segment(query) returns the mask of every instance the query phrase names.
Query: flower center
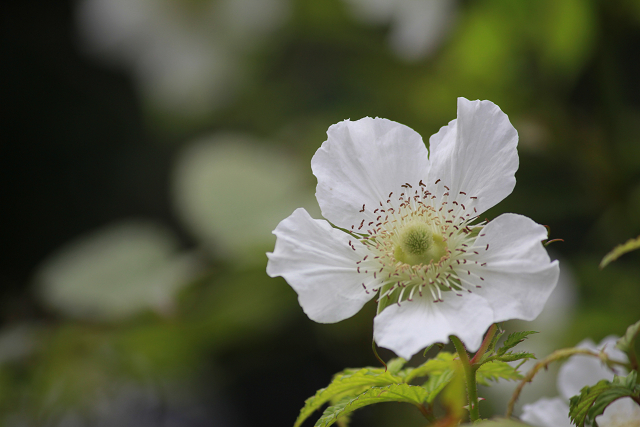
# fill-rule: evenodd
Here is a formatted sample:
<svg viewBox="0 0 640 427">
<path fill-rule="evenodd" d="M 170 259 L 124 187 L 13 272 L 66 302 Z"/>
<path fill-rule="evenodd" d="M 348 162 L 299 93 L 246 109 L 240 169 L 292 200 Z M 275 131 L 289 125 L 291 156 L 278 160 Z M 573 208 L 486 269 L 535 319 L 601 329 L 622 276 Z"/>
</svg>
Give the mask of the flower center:
<svg viewBox="0 0 640 427">
<path fill-rule="evenodd" d="M 415 187 L 408 183 L 401 186 L 400 194 L 389 193 L 387 201 L 382 200 L 372 209 L 362 205 L 363 218 L 360 223 L 351 226 L 351 234 L 367 247 L 370 252 L 361 260 L 356 262 L 358 273 L 372 277 L 376 284 L 369 289 L 362 283 L 365 292 L 379 292 L 378 301 L 400 302 L 411 299 L 416 295 L 422 297 L 425 292 L 432 296 L 434 302 L 442 302 L 445 294 L 460 296 L 481 286 L 483 279 L 481 275 L 486 263 L 481 261 L 480 253 L 489 250 L 489 245 L 480 248 L 474 244 L 486 222 L 474 223 L 477 218 L 476 197 L 468 195 L 463 191 L 452 194 L 449 188 L 438 179 L 429 189 L 421 180 Z M 355 252 L 355 248 L 349 240 L 349 245 Z"/>
<path fill-rule="evenodd" d="M 426 265 L 433 261 L 436 262 L 446 254 L 447 246 L 440 234 L 434 233 L 429 225 L 423 222 L 413 222 L 404 226 L 398 233 L 398 242 L 395 247 L 394 254 L 397 261 L 411 265 L 415 265 L 422 264 Z"/>
</svg>

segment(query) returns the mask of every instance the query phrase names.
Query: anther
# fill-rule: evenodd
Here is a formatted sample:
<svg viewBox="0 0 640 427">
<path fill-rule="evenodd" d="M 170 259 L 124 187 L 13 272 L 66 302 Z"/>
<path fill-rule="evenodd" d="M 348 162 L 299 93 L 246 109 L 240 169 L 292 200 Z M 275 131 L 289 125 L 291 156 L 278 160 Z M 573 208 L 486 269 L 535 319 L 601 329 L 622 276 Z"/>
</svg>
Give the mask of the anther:
<svg viewBox="0 0 640 427">
<path fill-rule="evenodd" d="M 359 212 L 364 212 L 365 210 L 365 203 L 364 205 L 363 203 L 362 208 Z"/>
</svg>

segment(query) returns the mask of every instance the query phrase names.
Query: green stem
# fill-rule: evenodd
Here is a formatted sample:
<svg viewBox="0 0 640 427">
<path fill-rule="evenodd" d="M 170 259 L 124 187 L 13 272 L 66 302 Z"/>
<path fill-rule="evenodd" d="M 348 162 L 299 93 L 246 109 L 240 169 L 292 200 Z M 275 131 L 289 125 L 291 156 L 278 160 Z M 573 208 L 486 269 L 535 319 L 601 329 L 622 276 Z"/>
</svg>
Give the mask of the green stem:
<svg viewBox="0 0 640 427">
<path fill-rule="evenodd" d="M 468 397 L 470 421 L 474 422 L 479 419 L 478 396 L 477 392 L 476 375 L 476 369 L 471 364 L 466 350 L 463 344 L 458 337 L 451 335 L 450 340 L 454 345 L 464 369 L 467 386 L 467 391 Z"/>
</svg>

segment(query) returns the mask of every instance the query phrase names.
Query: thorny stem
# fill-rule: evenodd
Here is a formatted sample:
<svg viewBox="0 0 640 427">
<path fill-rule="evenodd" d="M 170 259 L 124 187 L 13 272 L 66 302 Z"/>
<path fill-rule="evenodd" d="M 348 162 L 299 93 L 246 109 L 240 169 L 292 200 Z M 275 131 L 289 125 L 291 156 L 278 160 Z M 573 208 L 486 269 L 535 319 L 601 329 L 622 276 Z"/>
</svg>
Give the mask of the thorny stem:
<svg viewBox="0 0 640 427">
<path fill-rule="evenodd" d="M 458 337 L 451 335 L 450 340 L 454 345 L 464 369 L 466 381 L 469 407 L 470 422 L 474 422 L 479 419 L 478 396 L 477 392 L 476 375 L 476 368 L 471 364 L 466 350 L 463 344 Z"/>
<path fill-rule="evenodd" d="M 489 329 L 479 349 L 474 356 L 470 361 L 471 365 L 474 365 L 483 357 L 491 343 L 497 331 L 497 324 L 494 323 Z"/>
<path fill-rule="evenodd" d="M 423 416 L 429 420 L 429 422 L 433 422 L 437 419 L 433 416 L 432 409 L 431 407 L 427 407 L 423 404 L 419 405 L 416 405 L 417 407 L 423 415 Z"/>
<path fill-rule="evenodd" d="M 627 367 L 628 364 L 609 359 L 607 355 L 603 351 L 597 352 L 582 348 L 566 348 L 554 352 L 534 365 L 534 366 L 521 381 L 518 385 L 508 404 L 506 415 L 507 418 L 511 418 L 515 404 L 525 384 L 532 381 L 533 378 L 541 369 L 546 367 L 553 362 L 563 360 L 569 357 L 577 354 L 581 354 L 598 358 L 609 367 L 616 365 Z"/>
</svg>

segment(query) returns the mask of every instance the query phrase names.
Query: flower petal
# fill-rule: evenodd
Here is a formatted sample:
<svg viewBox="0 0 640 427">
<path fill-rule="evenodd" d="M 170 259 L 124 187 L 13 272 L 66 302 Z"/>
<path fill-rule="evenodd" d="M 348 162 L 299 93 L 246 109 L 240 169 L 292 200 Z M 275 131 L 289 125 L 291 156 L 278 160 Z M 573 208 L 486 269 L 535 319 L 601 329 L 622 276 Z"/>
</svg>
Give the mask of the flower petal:
<svg viewBox="0 0 640 427">
<path fill-rule="evenodd" d="M 468 263 L 455 269 L 459 274 L 482 288 L 476 288 L 474 292 L 487 300 L 494 312 L 494 323 L 511 319 L 533 320 L 540 314 L 549 296 L 557 284 L 559 273 L 558 261 L 551 261 L 541 241 L 547 238 L 547 229 L 524 216 L 513 214 L 503 214 L 486 225 L 475 243 L 475 250 L 479 255 L 470 254 L 467 258 L 478 263 Z M 470 271 L 472 275 L 467 275 L 465 271 Z"/>
<path fill-rule="evenodd" d="M 527 404 L 523 406 L 523 413 L 520 419 L 529 424 L 536 427 L 572 427 L 569 415 L 569 407 L 565 401 L 559 397 L 551 399 L 547 398 L 542 398 L 532 404 Z"/>
<path fill-rule="evenodd" d="M 364 246 L 356 240 L 351 238 L 355 251 L 348 245 L 349 235 L 337 229 L 332 228 L 326 221 L 312 219 L 304 208 L 298 208 L 292 215 L 280 222 L 273 233 L 277 236 L 274 252 L 267 254 L 268 258 L 267 272 L 271 277 L 282 276 L 297 293 L 299 302 L 304 311 L 312 320 L 322 323 L 333 323 L 350 317 L 359 311 L 364 304 L 374 296 L 374 291 L 367 293 L 363 287 L 363 282 L 368 289 L 378 282 L 371 276 L 365 276 L 356 272 L 356 261 L 363 259 Z"/>
<path fill-rule="evenodd" d="M 374 320 L 374 338 L 378 345 L 391 350 L 401 357 L 408 359 L 423 348 L 438 342 L 447 343 L 450 335 L 455 335 L 461 339 L 469 351 L 476 351 L 480 346 L 484 334 L 493 321 L 493 312 L 484 299 L 472 294 L 466 294 L 460 297 L 448 293 L 443 302 L 433 303 L 428 296 L 415 297 L 413 301 L 405 301 L 399 305 L 392 305 L 383 310 Z"/>
<path fill-rule="evenodd" d="M 340 227 L 347 228 L 360 223 L 363 218 L 369 220 L 375 217 L 371 211 L 389 198 L 389 193 L 401 190 L 400 186 L 408 182 L 414 185 L 427 177 L 429 167 L 428 152 L 419 134 L 408 127 L 386 119 L 367 117 L 354 122 L 347 120 L 331 126 L 327 132 L 328 138 L 317 151 L 311 162 L 312 170 L 318 181 L 316 195 L 324 217 Z M 368 207 L 367 212 L 361 213 L 364 204 Z"/>
<path fill-rule="evenodd" d="M 614 376 L 614 372 L 605 366 L 600 360 L 590 356 L 582 355 L 574 355 L 565 363 L 560 368 L 558 372 L 557 383 L 558 390 L 563 397 L 568 400 L 573 396 L 579 394 L 581 389 L 585 386 L 594 384 L 603 379 L 612 380 Z M 576 347 L 588 349 L 597 352 L 604 349 L 605 353 L 611 358 L 624 363 L 628 360 L 625 354 L 614 347 L 618 338 L 614 336 L 609 336 L 605 338 L 596 346 L 592 340 L 586 339 L 580 342 Z M 621 370 L 618 374 L 624 374 Z"/>
<path fill-rule="evenodd" d="M 613 402 L 605 409 L 604 413 L 595 419 L 599 427 L 632 427 L 640 425 L 640 407 L 631 397 L 624 397 Z"/>
<path fill-rule="evenodd" d="M 479 214 L 493 206 L 510 194 L 515 186 L 515 175 L 519 162 L 516 148 L 518 140 L 517 132 L 501 109 L 491 101 L 470 101 L 464 98 L 458 98 L 457 119 L 452 121 L 430 138 L 430 155 L 431 167 L 428 185 L 432 185 L 439 179 L 443 182 L 436 193 L 439 198 L 444 191 L 442 185 L 447 185 L 453 194 L 463 191 L 469 196 L 478 198 L 476 207 Z"/>
</svg>

